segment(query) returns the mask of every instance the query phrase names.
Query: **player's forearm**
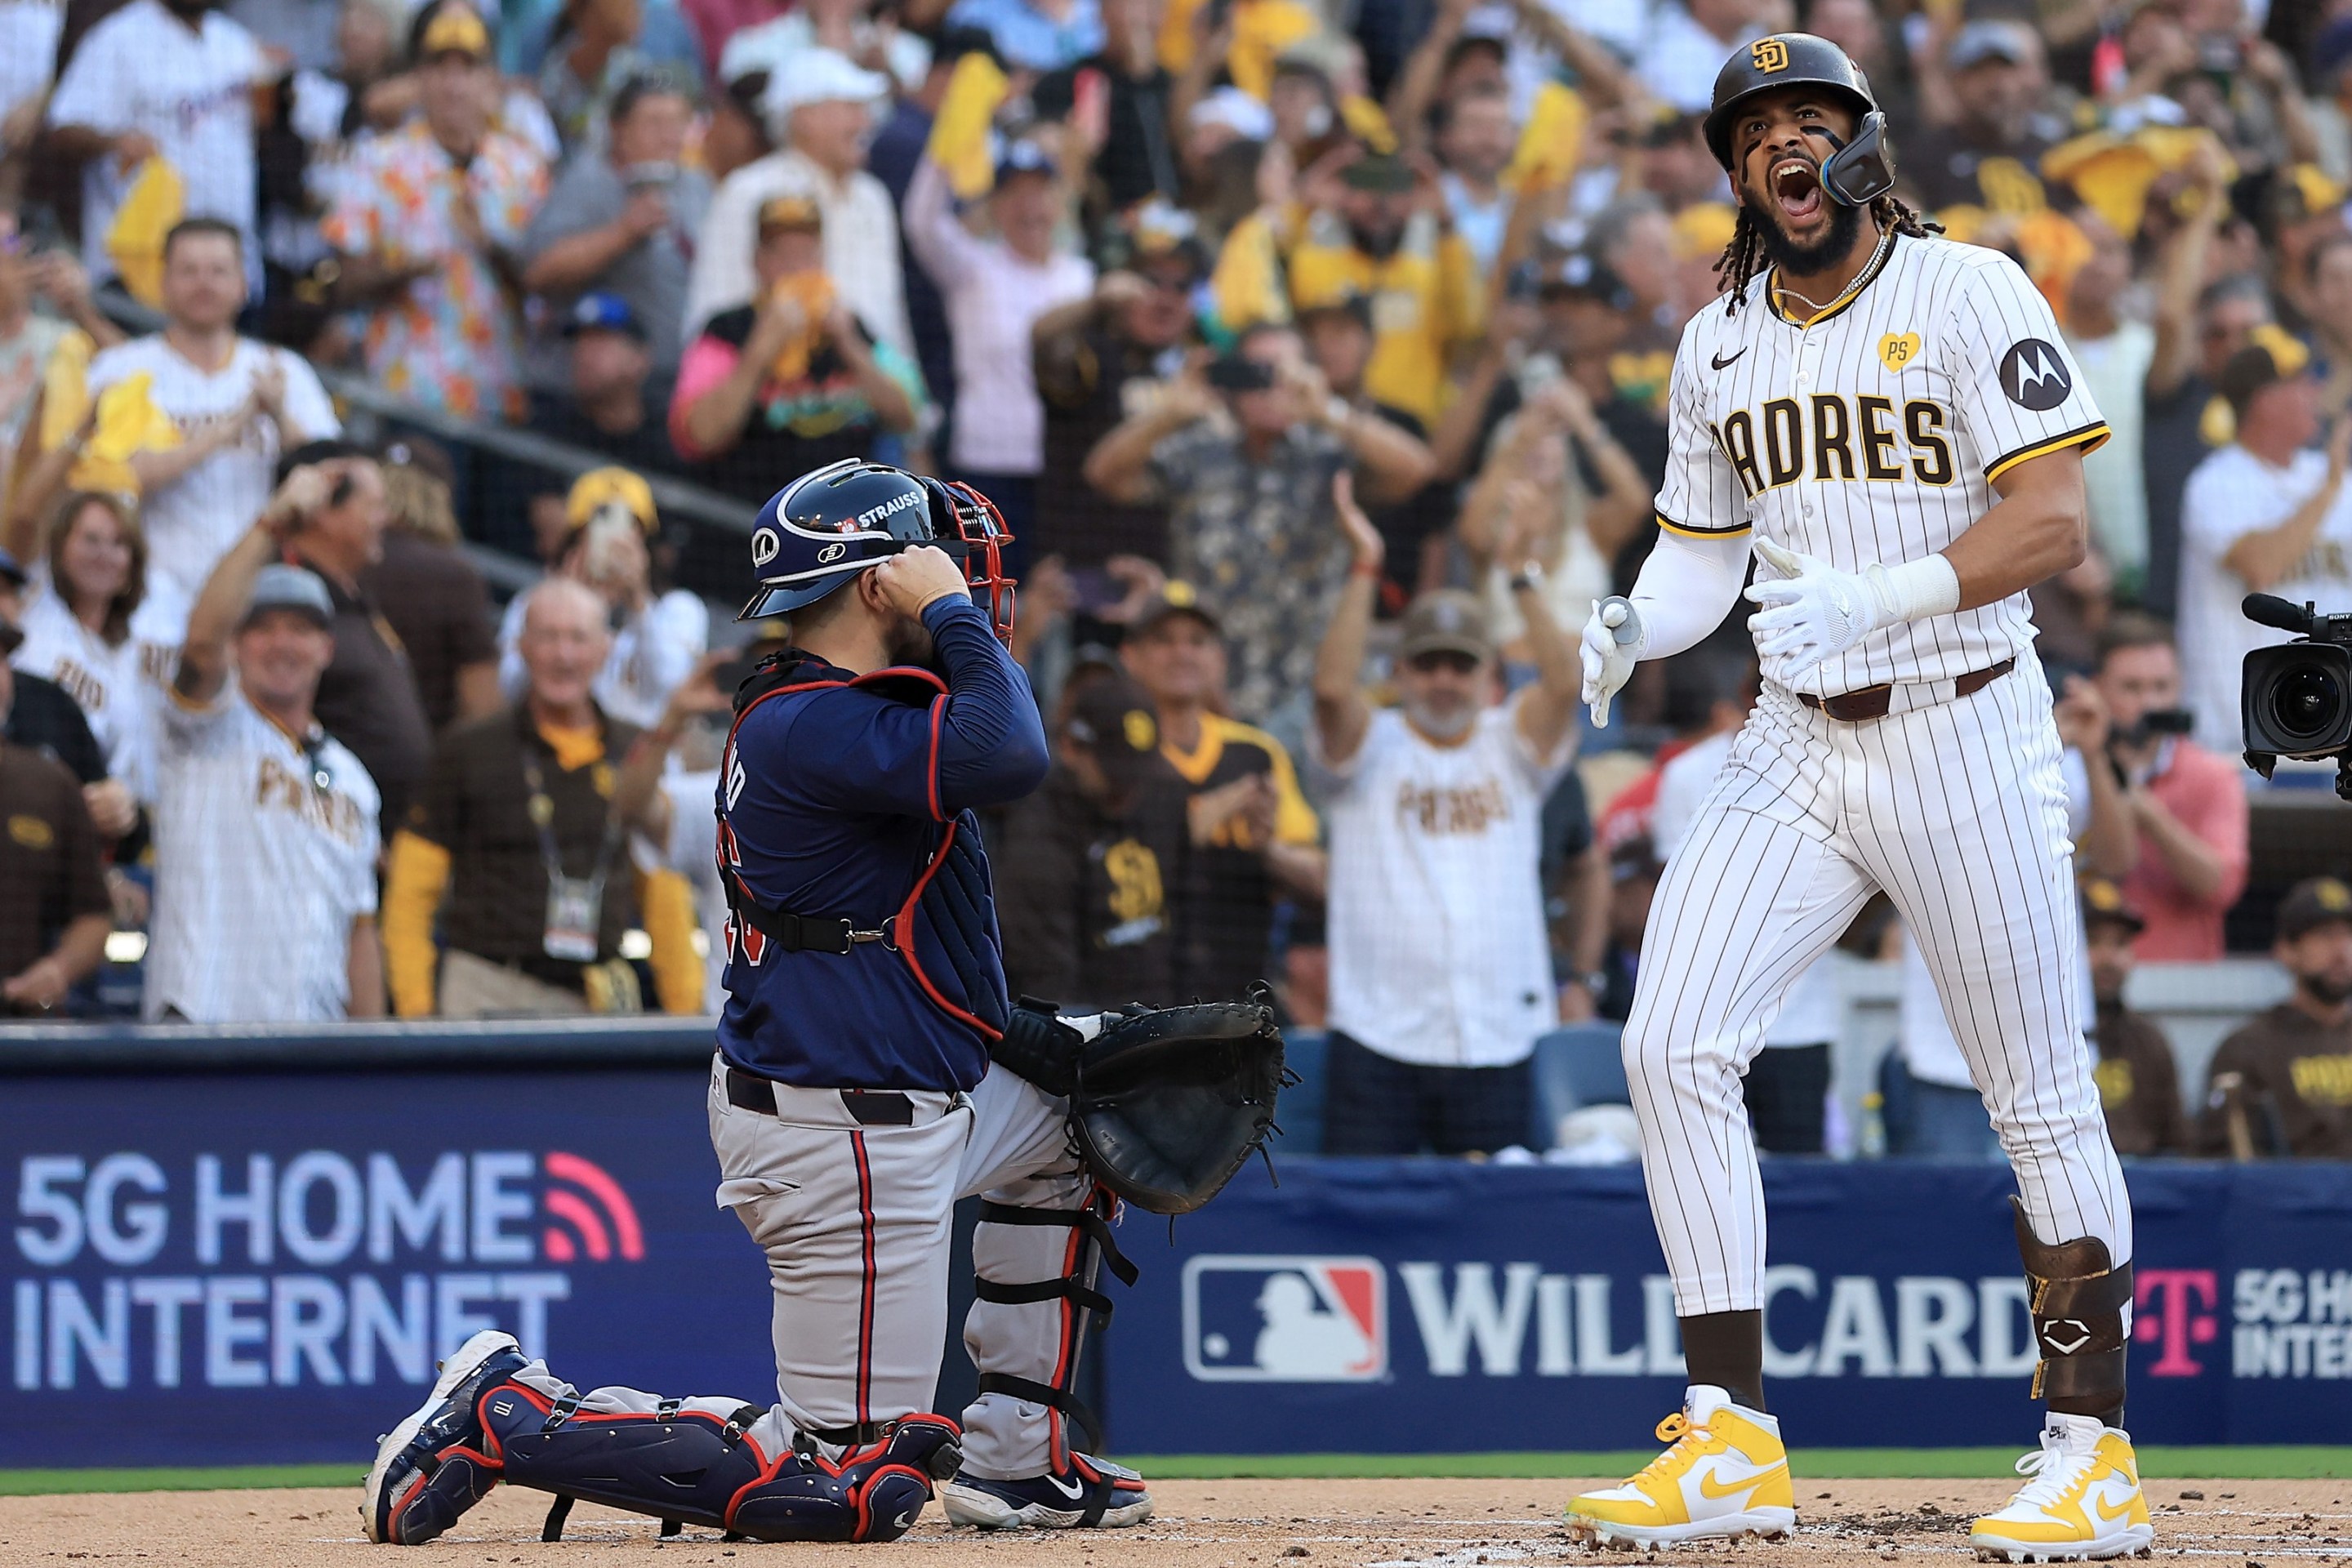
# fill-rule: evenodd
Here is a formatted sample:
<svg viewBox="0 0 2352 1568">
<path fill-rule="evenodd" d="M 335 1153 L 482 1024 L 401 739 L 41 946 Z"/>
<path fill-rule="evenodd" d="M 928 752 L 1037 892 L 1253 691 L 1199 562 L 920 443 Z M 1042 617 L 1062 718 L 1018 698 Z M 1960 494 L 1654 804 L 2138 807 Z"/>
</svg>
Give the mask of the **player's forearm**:
<svg viewBox="0 0 2352 1568">
<path fill-rule="evenodd" d="M 1714 631 L 1737 602 L 1745 576 L 1748 542 L 1748 534 L 1699 537 L 1663 529 L 1629 596 L 1643 629 L 1642 658 L 1657 659 L 1687 650 Z"/>
<path fill-rule="evenodd" d="M 2019 465 L 1995 482 L 2003 498 L 1941 552 L 1958 579 L 1958 609 L 1974 608 L 2007 598 L 2080 564 L 2086 552 L 2085 501 L 2078 449 L 2047 454 Z"/>
<path fill-rule="evenodd" d="M 111 918 L 108 912 L 95 912 L 79 916 L 68 924 L 48 959 L 58 965 L 68 984 L 77 984 L 96 971 L 103 958 L 105 943 L 111 928 Z"/>
<path fill-rule="evenodd" d="M 921 618 L 932 635 L 950 692 L 936 731 L 935 773 L 940 815 L 949 816 L 964 807 L 1004 804 L 1025 795 L 1042 781 L 1049 762 L 1043 725 L 1024 675 L 996 638 L 984 613 L 969 599 L 951 595 L 927 606 Z"/>
<path fill-rule="evenodd" d="M 1262 859 L 1269 874 L 1289 889 L 1307 899 L 1320 900 L 1328 895 L 1328 856 L 1318 846 L 1270 844 Z"/>
<path fill-rule="evenodd" d="M 2083 757 L 2089 793 L 2088 822 L 2074 847 L 2084 870 L 2118 882 L 2130 874 L 2137 857 L 2137 837 L 2129 806 L 2112 764 L 2103 753 Z"/>
<path fill-rule="evenodd" d="M 2137 824 L 2154 847 L 2167 872 L 2186 895 L 2200 902 L 2214 901 L 2228 879 L 2228 868 L 2221 856 L 2152 795 L 2143 794 L 2138 797 Z"/>
<path fill-rule="evenodd" d="M 1379 578 L 1379 568 L 1360 563 L 1352 570 L 1318 652 L 1312 682 L 1314 718 L 1325 758 L 1339 763 L 1353 755 L 1362 739 L 1370 717 L 1360 686 Z"/>
</svg>

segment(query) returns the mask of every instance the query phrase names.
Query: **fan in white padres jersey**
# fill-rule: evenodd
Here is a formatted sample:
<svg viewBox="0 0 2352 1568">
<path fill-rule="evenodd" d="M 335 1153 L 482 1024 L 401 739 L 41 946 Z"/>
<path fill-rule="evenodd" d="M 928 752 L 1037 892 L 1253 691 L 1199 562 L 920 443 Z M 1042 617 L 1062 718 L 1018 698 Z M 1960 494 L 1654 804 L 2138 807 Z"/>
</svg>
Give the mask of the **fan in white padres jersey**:
<svg viewBox="0 0 2352 1568">
<path fill-rule="evenodd" d="M 2029 1280 L 2047 1424 L 2019 1493 L 1971 1528 L 1979 1552 L 2011 1560 L 2109 1557 L 2145 1548 L 2153 1534 L 2123 1415 L 2132 1217 L 2084 1049 L 2076 979 L 2074 887 L 2052 691 L 2035 658 L 2026 589 L 2081 560 L 2085 532 L 2081 458 L 2108 435 L 2043 300 L 2008 258 L 1937 238 L 1897 200 L 1884 123 L 1861 69 L 1824 38 L 1783 33 L 1740 48 L 1719 75 L 1705 132 L 1741 204 L 1720 295 L 1686 327 L 1672 374 L 1669 468 L 1657 504 L 1662 533 L 1630 597 L 1603 600 L 1584 631 L 1585 695 L 1598 721 L 1638 660 L 1680 653 L 1711 631 L 1738 600 L 1751 549 L 1763 692 L 1657 890 L 1623 1047 L 1652 1208 L 1672 1274 L 1691 1385 L 1685 1408 L 1658 1427 L 1668 1452 L 1622 1486 L 1577 1498 L 1569 1524 L 1584 1536 L 1637 1545 L 1790 1530 L 1795 1513 L 1785 1451 L 1762 1393 L 1764 1211 L 1739 1078 L 1798 977 L 1882 889 L 1917 938 L 2018 1181 L 2016 1231 Z"/>
</svg>

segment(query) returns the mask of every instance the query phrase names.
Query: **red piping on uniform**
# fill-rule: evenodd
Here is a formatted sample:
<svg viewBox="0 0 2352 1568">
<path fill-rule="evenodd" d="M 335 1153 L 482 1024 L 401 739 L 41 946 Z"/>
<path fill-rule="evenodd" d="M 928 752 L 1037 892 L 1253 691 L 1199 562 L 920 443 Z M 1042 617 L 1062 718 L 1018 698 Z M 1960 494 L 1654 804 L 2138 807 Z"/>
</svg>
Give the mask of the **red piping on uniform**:
<svg viewBox="0 0 2352 1568">
<path fill-rule="evenodd" d="M 1060 1341 L 1051 1384 L 1057 1389 L 1062 1389 L 1070 1371 L 1069 1361 L 1075 1342 L 1075 1316 L 1078 1309 L 1074 1301 L 1064 1296 L 1060 1308 Z M 1049 1438 L 1049 1466 L 1058 1472 L 1070 1456 L 1063 1415 L 1057 1407 L 1048 1405 Z M 1075 1277 L 1082 1244 L 1082 1231 L 1074 1225 L 1070 1227 L 1060 1275 L 1065 1280 Z M 1082 1207 L 1091 1208 L 1094 1199 L 1090 1194 Z"/>
<path fill-rule="evenodd" d="M 940 792 L 940 773 L 941 727 L 947 697 L 943 694 L 934 700 L 930 707 L 929 721 L 929 751 L 927 770 L 927 783 L 930 813 L 935 820 L 943 822 L 948 819 L 943 812 Z"/>
<path fill-rule="evenodd" d="M 877 1283 L 875 1215 L 873 1205 L 873 1184 L 863 1131 L 850 1134 L 858 1178 L 862 1250 L 862 1282 L 856 1394 L 856 1421 L 861 1426 L 869 1421 L 875 1299 Z"/>
<path fill-rule="evenodd" d="M 918 900 L 945 862 L 960 829 L 960 824 L 949 823 L 946 833 L 893 921 L 897 927 L 893 940 L 918 984 L 933 1003 L 950 1016 L 978 1031 L 987 1042 L 1002 1039 L 1003 1032 L 948 1001 L 922 968 L 915 948 L 913 919 Z"/>
</svg>

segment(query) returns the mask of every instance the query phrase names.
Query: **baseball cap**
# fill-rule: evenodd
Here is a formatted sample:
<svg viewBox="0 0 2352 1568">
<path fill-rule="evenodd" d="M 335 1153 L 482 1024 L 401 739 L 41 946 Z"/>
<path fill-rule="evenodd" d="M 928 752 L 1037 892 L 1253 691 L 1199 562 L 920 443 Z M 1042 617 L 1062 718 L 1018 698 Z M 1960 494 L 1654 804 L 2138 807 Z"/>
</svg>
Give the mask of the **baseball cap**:
<svg viewBox="0 0 2352 1568">
<path fill-rule="evenodd" d="M 1158 274 L 1158 269 L 1171 261 L 1182 264 L 1189 280 L 1196 282 L 1209 270 L 1209 254 L 1200 237 L 1198 222 L 1193 214 L 1154 195 L 1138 205 L 1106 247 L 1104 260 L 1109 267 L 1121 267 Z"/>
<path fill-rule="evenodd" d="M 1585 247 L 1566 252 L 1543 266 L 1538 274 L 1538 293 L 1588 298 L 1617 310 L 1629 309 L 1633 302 L 1633 293 L 1619 275 L 1594 251 Z"/>
<path fill-rule="evenodd" d="M 838 51 L 822 47 L 800 49 L 774 67 L 761 107 L 772 117 L 784 117 L 793 110 L 814 102 L 845 101 L 871 104 L 888 94 L 890 79 L 883 74 L 864 69 Z"/>
<path fill-rule="evenodd" d="M 1171 578 L 1157 595 L 1147 600 L 1129 626 L 1129 637 L 1140 637 L 1174 615 L 1190 616 L 1216 635 L 1223 636 L 1222 623 L 1215 613 L 1188 581 Z"/>
<path fill-rule="evenodd" d="M 2305 879 L 2291 888 L 2280 904 L 2276 917 L 2277 935 L 2280 941 L 2293 941 L 2330 921 L 2352 924 L 2352 888 L 2335 877 L 2320 877 Z"/>
<path fill-rule="evenodd" d="M 995 163 L 993 179 L 1000 188 L 1011 178 L 1031 174 L 1052 178 L 1057 177 L 1058 170 L 1051 155 L 1034 141 L 1016 137 L 1005 143 Z"/>
<path fill-rule="evenodd" d="M 2080 900 L 2085 926 L 2105 923 L 2123 926 L 2135 934 L 2145 929 L 2146 921 L 2136 909 L 2126 900 L 2120 889 L 2110 879 L 2094 876 L 2083 879 L 2080 889 Z"/>
<path fill-rule="evenodd" d="M 595 291 L 582 295 L 568 311 L 561 333 L 568 339 L 591 331 L 617 331 L 645 342 L 647 333 L 628 302 L 616 293 Z"/>
<path fill-rule="evenodd" d="M 649 485 L 642 477 L 624 468 L 610 466 L 589 470 L 574 481 L 566 497 L 565 513 L 568 525 L 574 530 L 583 527 L 607 504 L 617 501 L 624 505 L 649 533 L 656 525 L 657 510 Z"/>
<path fill-rule="evenodd" d="M 1428 652 L 1453 651 L 1485 661 L 1493 651 L 1484 610 L 1475 597 L 1464 590 L 1444 588 L 1423 593 L 1410 604 L 1402 619 L 1399 658 L 1408 661 Z"/>
<path fill-rule="evenodd" d="M 1065 731 L 1069 740 L 1087 747 L 1115 789 L 1136 783 L 1151 772 L 1159 755 L 1160 731 L 1150 699 L 1135 681 L 1122 673 L 1112 673 L 1089 680 L 1075 696 Z"/>
<path fill-rule="evenodd" d="M 1349 282 L 1342 281 L 1320 290 L 1297 292 L 1293 302 L 1294 316 L 1303 327 L 1308 317 L 1326 312 L 1344 313 L 1354 318 L 1368 329 L 1372 325 L 1372 313 L 1370 297 Z"/>
<path fill-rule="evenodd" d="M 384 444 L 379 454 L 379 461 L 388 468 L 413 469 L 447 487 L 454 487 L 457 479 L 454 464 L 446 447 L 430 437 L 410 433 L 405 433 Z"/>
<path fill-rule="evenodd" d="M 2268 385 L 2297 377 L 2309 369 L 2309 349 L 2274 325 L 2266 331 L 2257 327 L 2253 341 L 2231 354 L 2218 377 L 2218 391 L 2241 418 L 2253 397 Z"/>
<path fill-rule="evenodd" d="M 1989 59 L 1999 59 L 2011 64 L 2024 62 L 2032 58 L 2031 39 L 2020 36 L 2022 30 L 2019 24 L 1997 19 L 1984 19 L 1971 22 L 1962 27 L 1950 47 L 1947 58 L 1948 69 L 1959 72 Z"/>
<path fill-rule="evenodd" d="M 26 586 L 28 580 L 26 573 L 12 553 L 5 548 L 0 548 L 0 580 L 4 580 L 20 589 Z"/>
<path fill-rule="evenodd" d="M 756 228 L 761 236 L 773 229 L 792 229 L 821 234 L 824 226 L 823 211 L 814 198 L 806 195 L 794 193 L 771 196 L 759 208 Z"/>
<path fill-rule="evenodd" d="M 482 16 L 466 5 L 453 3 L 441 5 L 425 22 L 412 53 L 420 60 L 428 60 L 446 54 L 459 54 L 478 61 L 488 58 L 493 49 L 489 30 Z"/>
<path fill-rule="evenodd" d="M 322 629 L 331 625 L 334 605 L 322 579 L 308 569 L 278 562 L 264 565 L 256 575 L 252 593 L 239 624 L 241 629 L 261 615 L 273 610 L 291 610 L 310 616 Z"/>
</svg>

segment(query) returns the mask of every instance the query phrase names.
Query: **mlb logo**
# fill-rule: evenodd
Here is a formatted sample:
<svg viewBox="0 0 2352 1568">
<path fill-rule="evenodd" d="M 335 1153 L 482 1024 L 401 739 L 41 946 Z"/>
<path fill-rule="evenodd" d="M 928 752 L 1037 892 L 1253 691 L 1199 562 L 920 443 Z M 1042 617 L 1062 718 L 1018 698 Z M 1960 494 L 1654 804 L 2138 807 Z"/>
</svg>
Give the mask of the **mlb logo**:
<svg viewBox="0 0 2352 1568">
<path fill-rule="evenodd" d="M 1373 1258 L 1206 1254 L 1188 1260 L 1181 1279 L 1185 1363 L 1192 1376 L 1203 1381 L 1363 1382 L 1381 1380 L 1389 1372 L 1385 1270 Z"/>
</svg>

